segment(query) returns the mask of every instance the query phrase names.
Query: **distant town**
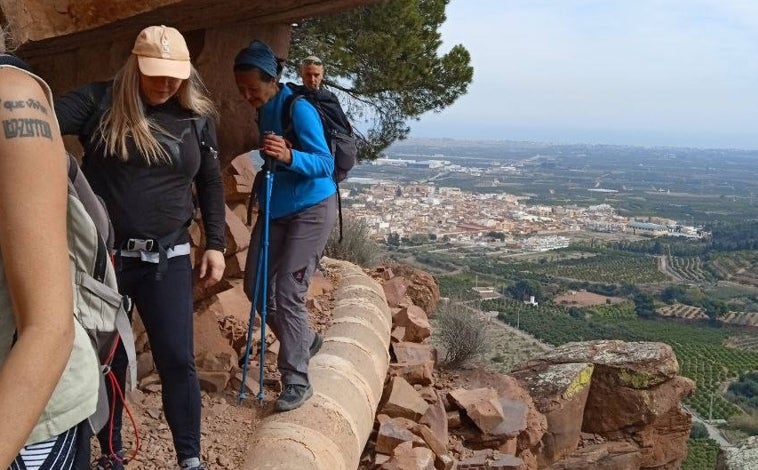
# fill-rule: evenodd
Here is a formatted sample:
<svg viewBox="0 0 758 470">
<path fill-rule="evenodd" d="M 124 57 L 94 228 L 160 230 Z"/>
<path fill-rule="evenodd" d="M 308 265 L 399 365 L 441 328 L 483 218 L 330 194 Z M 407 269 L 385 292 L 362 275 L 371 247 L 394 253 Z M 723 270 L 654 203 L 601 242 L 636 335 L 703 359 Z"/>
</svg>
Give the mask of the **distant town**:
<svg viewBox="0 0 758 470">
<path fill-rule="evenodd" d="M 457 242 L 499 242 L 510 248 L 526 251 L 545 251 L 567 247 L 570 241 L 568 234 L 584 231 L 656 236 L 665 235 L 698 238 L 708 235 L 698 227 L 681 225 L 675 221 L 651 215 L 643 219 L 621 216 L 609 203 L 586 206 L 529 204 L 529 196 L 518 196 L 502 192 L 468 192 L 456 187 L 438 186 L 433 176 L 423 183 L 390 181 L 372 178 L 350 178 L 350 188 L 342 188 L 342 195 L 348 216 L 364 221 L 374 239 L 386 241 L 391 236 L 406 238 L 422 235 L 434 240 Z M 496 187 L 499 179 L 518 174 L 522 170 L 505 162 L 501 164 L 494 162 L 487 167 L 464 166 L 440 159 L 415 160 L 411 159 L 383 158 L 370 163 L 377 167 L 428 169 L 431 175 L 459 173 L 472 177 L 488 176 Z M 603 188 L 588 188 L 588 191 L 603 191 Z"/>
</svg>

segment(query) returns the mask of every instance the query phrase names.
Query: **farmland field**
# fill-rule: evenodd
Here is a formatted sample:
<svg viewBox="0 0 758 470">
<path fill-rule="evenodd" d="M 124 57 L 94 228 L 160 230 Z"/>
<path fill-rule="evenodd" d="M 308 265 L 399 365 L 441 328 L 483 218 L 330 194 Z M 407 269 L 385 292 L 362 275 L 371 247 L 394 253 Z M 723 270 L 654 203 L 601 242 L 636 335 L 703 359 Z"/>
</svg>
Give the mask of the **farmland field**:
<svg viewBox="0 0 758 470">
<path fill-rule="evenodd" d="M 728 348 L 723 344 L 729 336 L 739 334 L 741 330 L 726 326 L 718 328 L 663 319 L 646 320 L 627 316 L 614 316 L 592 315 L 587 318 L 570 316 L 565 307 L 551 305 L 535 307 L 526 306 L 522 303 L 499 300 L 484 302 L 484 308 L 500 311 L 499 318 L 514 326 L 518 322 L 521 328 L 542 341 L 554 345 L 559 345 L 567 342 L 600 339 L 621 339 L 627 341 L 650 341 L 663 342 L 672 346 L 680 363 L 680 373 L 696 381 L 698 387 L 695 394 L 688 402 L 701 416 L 725 419 L 742 411 L 722 397 L 720 386 L 741 372 L 758 370 L 758 352 Z"/>
</svg>

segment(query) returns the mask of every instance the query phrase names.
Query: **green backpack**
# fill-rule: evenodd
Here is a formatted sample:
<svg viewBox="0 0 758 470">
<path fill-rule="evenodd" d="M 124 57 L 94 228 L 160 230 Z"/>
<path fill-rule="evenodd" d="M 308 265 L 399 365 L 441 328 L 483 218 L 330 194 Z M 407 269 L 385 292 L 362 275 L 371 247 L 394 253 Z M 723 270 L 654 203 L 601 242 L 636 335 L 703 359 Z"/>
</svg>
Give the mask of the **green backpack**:
<svg viewBox="0 0 758 470">
<path fill-rule="evenodd" d="M 127 313 L 131 308 L 131 300 L 118 292 L 115 271 L 111 261 L 109 245 L 113 242 L 112 227 L 103 203 L 94 193 L 81 172 L 75 159 L 69 155 L 68 213 L 67 217 L 69 254 L 71 262 L 74 291 L 74 315 L 87 332 L 98 355 L 101 366 L 100 385 L 97 411 L 88 419 L 94 431 L 100 430 L 107 422 L 109 409 L 106 391 L 106 377 L 111 374 L 110 365 L 119 341 L 123 344 L 129 361 L 130 383 L 132 390 L 136 384 L 136 358 L 133 333 Z"/>
<path fill-rule="evenodd" d="M 88 420 L 94 432 L 99 431 L 108 420 L 109 410 L 106 388 L 106 377 L 112 375 L 110 364 L 119 341 L 123 344 L 128 357 L 131 389 L 136 385 L 136 358 L 133 333 L 127 312 L 131 310 L 131 300 L 119 293 L 114 268 L 110 258 L 110 249 L 113 243 L 113 230 L 104 204 L 94 193 L 79 168 L 77 161 L 69 155 L 67 223 L 68 246 L 74 293 L 74 316 L 89 336 L 100 363 L 99 392 L 96 411 Z M 31 73 L 27 64 L 15 56 L 2 53 L 0 57 L 0 65 L 9 65 Z"/>
</svg>

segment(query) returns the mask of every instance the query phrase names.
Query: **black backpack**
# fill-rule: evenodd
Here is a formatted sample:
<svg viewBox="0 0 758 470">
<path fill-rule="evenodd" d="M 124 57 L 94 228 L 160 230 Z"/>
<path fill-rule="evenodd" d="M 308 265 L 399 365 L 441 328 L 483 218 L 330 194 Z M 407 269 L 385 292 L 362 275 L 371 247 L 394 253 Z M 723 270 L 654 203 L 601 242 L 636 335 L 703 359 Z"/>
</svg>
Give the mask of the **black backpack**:
<svg viewBox="0 0 758 470">
<path fill-rule="evenodd" d="M 357 138 L 350 123 L 341 106 L 336 96 L 330 91 L 321 89 L 316 91 L 310 90 L 303 86 L 289 83 L 286 85 L 293 91 L 293 95 L 287 98 L 284 103 L 285 112 L 282 113 L 282 127 L 285 138 L 290 141 L 294 148 L 299 149 L 299 143 L 293 131 L 292 115 L 294 103 L 299 99 L 306 99 L 317 111 L 321 119 L 327 144 L 335 161 L 334 179 L 338 183 L 344 180 L 357 161 Z"/>
<path fill-rule="evenodd" d="M 348 173 L 356 163 L 358 150 L 357 145 L 357 137 L 336 96 L 330 91 L 321 89 L 314 91 L 300 85 L 290 83 L 286 84 L 294 93 L 285 99 L 282 120 L 283 137 L 289 141 L 295 149 L 300 149 L 300 144 L 295 133 L 292 118 L 294 106 L 298 99 L 305 99 L 315 108 L 319 115 L 324 129 L 325 138 L 335 163 L 333 178 L 337 186 L 339 225 L 339 243 L 343 241 L 343 226 L 341 196 L 339 190 L 339 183 L 347 178 Z"/>
</svg>

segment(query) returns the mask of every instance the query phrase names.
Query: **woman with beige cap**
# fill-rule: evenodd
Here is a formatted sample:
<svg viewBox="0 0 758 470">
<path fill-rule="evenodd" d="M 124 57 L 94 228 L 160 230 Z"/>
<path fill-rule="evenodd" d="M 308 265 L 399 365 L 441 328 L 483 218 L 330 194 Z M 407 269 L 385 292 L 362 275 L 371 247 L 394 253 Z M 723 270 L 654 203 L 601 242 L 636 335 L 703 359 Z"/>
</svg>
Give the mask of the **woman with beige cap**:
<svg viewBox="0 0 758 470">
<path fill-rule="evenodd" d="M 125 64 L 112 82 L 91 84 L 56 99 L 55 106 L 62 133 L 78 135 L 84 148 L 83 169 L 95 192 L 104 199 L 115 228 L 115 259 L 121 293 L 133 299 L 145 327 L 162 384 L 164 414 L 171 430 L 180 469 L 206 469 L 200 458 L 200 389 L 194 365 L 192 275 L 188 229 L 194 214 L 192 184 L 196 183 L 199 204 L 203 215 L 206 245 L 199 266 L 199 276 L 207 287 L 221 280 L 225 266 L 225 211 L 219 162 L 215 149 L 214 108 L 196 71 L 191 65 L 189 51 L 181 34 L 174 27 L 150 26 L 140 33 Z M 97 469 L 121 469 L 125 463 L 121 440 L 122 404 L 118 403 L 109 423 L 98 435 L 103 455 L 98 461 Z M 127 367 L 124 349 L 120 347 L 112 366 L 123 389 Z"/>
</svg>

